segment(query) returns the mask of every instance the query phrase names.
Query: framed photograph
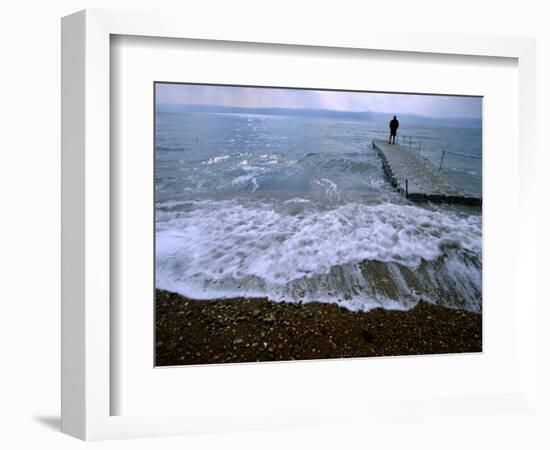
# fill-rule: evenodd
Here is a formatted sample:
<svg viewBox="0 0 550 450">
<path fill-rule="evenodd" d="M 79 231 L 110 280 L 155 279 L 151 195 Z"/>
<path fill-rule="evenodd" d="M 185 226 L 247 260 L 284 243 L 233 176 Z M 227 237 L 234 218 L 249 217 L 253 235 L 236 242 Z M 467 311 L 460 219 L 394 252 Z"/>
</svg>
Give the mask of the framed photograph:
<svg viewBox="0 0 550 450">
<path fill-rule="evenodd" d="M 533 256 L 534 197 L 529 175 L 534 163 L 534 44 L 531 39 L 373 32 L 335 35 L 272 27 L 205 27 L 189 19 L 150 14 L 83 11 L 62 19 L 63 63 L 63 246 L 62 431 L 87 440 L 331 423 L 335 419 L 349 423 L 381 416 L 393 421 L 397 401 L 411 414 L 491 414 L 505 408 L 518 413 L 530 410 L 536 397 L 535 306 Z"/>
<path fill-rule="evenodd" d="M 155 82 L 155 366 L 161 366 L 446 353 L 482 352 L 482 97 L 409 94 Z"/>
</svg>

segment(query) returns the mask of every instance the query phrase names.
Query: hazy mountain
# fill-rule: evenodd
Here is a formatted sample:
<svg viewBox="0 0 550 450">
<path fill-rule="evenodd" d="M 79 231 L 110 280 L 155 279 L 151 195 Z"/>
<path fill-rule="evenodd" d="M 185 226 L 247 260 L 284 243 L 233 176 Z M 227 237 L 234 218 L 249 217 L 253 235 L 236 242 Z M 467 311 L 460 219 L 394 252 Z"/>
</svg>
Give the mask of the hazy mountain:
<svg viewBox="0 0 550 450">
<path fill-rule="evenodd" d="M 319 109 L 268 108 L 231 107 L 218 105 L 189 105 L 164 103 L 157 105 L 156 111 L 163 113 L 194 112 L 232 113 L 247 114 L 256 114 L 290 116 L 333 118 L 347 120 L 359 120 L 375 122 L 387 122 L 392 119 L 393 114 L 368 111 L 356 112 Z M 396 113 L 400 122 L 419 126 L 423 125 L 430 126 L 480 128 L 482 124 L 481 119 L 458 117 L 440 118 L 430 117 L 412 114 L 400 114 L 397 110 Z"/>
</svg>

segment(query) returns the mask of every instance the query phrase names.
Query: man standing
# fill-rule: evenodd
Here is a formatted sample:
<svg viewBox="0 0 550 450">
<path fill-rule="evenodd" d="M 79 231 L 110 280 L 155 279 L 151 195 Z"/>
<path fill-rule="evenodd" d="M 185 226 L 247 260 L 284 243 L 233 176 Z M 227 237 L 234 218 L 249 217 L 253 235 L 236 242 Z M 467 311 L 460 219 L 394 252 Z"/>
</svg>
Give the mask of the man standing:
<svg viewBox="0 0 550 450">
<path fill-rule="evenodd" d="M 387 143 L 391 144 L 392 142 L 392 136 L 393 138 L 393 144 L 395 144 L 396 137 L 396 133 L 399 126 L 399 123 L 395 115 L 394 115 L 392 120 L 391 120 L 389 124 L 390 130 L 390 135 L 389 142 Z"/>
</svg>

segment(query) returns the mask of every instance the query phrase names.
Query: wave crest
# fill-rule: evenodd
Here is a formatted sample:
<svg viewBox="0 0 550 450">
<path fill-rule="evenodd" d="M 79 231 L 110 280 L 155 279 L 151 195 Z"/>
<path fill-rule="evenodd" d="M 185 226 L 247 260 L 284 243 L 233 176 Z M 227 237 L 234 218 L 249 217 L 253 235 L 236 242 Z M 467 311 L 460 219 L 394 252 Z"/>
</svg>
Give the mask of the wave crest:
<svg viewBox="0 0 550 450">
<path fill-rule="evenodd" d="M 475 215 L 463 216 L 454 213 L 433 211 L 415 206 L 390 204 L 370 205 L 351 203 L 331 209 L 320 211 L 304 203 L 303 208 L 296 212 L 296 204 L 271 205 L 254 203 L 245 205 L 232 201 L 216 202 L 197 202 L 185 211 L 159 208 L 156 242 L 157 286 L 200 298 L 216 298 L 234 295 L 267 296 L 274 300 L 297 301 L 317 300 L 346 302 L 350 308 L 393 302 L 393 306 L 411 307 L 416 294 L 404 295 L 405 289 L 418 284 L 420 292 L 450 292 L 439 280 L 458 289 L 463 295 L 452 303 L 463 303 L 473 310 L 480 308 L 481 286 L 481 218 Z M 405 274 L 420 271 L 423 277 L 394 288 L 396 295 L 391 295 L 377 279 L 389 278 L 396 287 Z M 396 272 L 387 276 L 378 276 L 369 263 L 382 263 Z M 435 264 L 443 265 L 434 271 Z"/>
</svg>

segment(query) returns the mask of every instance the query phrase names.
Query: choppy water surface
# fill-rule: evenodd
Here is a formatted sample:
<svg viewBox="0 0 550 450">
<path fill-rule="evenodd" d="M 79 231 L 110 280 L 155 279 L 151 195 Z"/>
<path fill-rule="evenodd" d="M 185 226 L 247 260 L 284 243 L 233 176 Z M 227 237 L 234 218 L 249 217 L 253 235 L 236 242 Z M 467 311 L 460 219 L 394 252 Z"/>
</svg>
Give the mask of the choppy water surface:
<svg viewBox="0 0 550 450">
<path fill-rule="evenodd" d="M 366 310 L 377 307 L 408 309 L 421 298 L 448 306 L 481 311 L 481 214 L 478 208 L 412 203 L 396 192 L 384 178 L 379 159 L 370 145 L 373 138 L 387 138 L 387 125 L 331 119 L 237 114 L 199 113 L 158 113 L 156 120 L 155 178 L 156 202 L 156 286 L 198 299 L 207 299 L 237 296 L 266 296 L 275 301 L 315 301 L 336 302 L 352 310 Z M 481 157 L 481 128 L 411 128 L 401 123 L 401 134 L 414 137 L 411 151 L 420 151 L 423 156 L 439 165 L 440 148 Z M 464 191 L 475 194 L 481 190 L 481 159 L 446 155 L 443 170 Z"/>
</svg>

